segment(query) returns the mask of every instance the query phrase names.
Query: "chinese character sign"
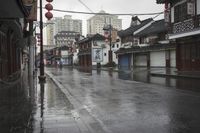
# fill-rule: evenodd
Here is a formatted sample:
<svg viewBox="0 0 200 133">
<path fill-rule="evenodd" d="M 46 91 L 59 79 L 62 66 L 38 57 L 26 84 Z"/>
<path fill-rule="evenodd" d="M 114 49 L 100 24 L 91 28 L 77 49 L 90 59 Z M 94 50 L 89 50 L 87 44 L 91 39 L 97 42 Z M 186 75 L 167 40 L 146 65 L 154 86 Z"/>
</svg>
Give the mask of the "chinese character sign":
<svg viewBox="0 0 200 133">
<path fill-rule="evenodd" d="M 93 48 L 92 53 L 92 61 L 95 62 L 102 62 L 103 60 L 103 49 L 101 48 Z"/>
</svg>

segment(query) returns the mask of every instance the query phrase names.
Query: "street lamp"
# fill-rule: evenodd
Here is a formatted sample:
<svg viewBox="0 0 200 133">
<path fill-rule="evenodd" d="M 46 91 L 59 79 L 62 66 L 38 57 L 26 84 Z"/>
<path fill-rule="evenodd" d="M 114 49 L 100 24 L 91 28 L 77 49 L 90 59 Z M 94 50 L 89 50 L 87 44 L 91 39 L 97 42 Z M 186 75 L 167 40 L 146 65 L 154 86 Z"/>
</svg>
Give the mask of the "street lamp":
<svg viewBox="0 0 200 133">
<path fill-rule="evenodd" d="M 104 31 L 104 35 L 107 41 L 108 39 L 109 41 L 109 46 L 110 48 L 108 52 L 108 58 L 109 64 L 110 66 L 113 61 L 112 50 L 111 51 L 112 43 L 112 26 L 110 23 L 109 25 L 105 25 L 103 29 Z"/>
</svg>

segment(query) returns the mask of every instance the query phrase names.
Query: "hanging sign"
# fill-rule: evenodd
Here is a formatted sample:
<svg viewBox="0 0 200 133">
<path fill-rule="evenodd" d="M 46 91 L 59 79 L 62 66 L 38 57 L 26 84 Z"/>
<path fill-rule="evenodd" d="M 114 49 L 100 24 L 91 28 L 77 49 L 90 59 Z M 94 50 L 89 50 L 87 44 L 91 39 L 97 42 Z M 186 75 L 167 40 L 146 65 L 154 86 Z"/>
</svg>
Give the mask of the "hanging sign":
<svg viewBox="0 0 200 133">
<path fill-rule="evenodd" d="M 22 0 L 23 4 L 27 11 L 29 15 L 28 18 L 29 21 L 37 21 L 37 0 Z"/>
</svg>

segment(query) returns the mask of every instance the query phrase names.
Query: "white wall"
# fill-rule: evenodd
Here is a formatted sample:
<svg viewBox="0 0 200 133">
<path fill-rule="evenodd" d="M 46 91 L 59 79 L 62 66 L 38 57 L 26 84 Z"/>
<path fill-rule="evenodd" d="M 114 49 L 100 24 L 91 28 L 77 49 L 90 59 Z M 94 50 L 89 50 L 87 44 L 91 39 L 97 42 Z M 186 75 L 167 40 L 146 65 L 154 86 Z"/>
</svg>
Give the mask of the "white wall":
<svg viewBox="0 0 200 133">
<path fill-rule="evenodd" d="M 103 47 L 103 60 L 101 63 L 100 61 L 101 65 L 106 65 L 104 64 L 108 63 L 108 55 L 109 45 L 104 43 L 106 42 L 104 41 L 96 41 L 97 46 L 92 45 L 92 48 L 102 48 L 102 45 L 105 45 L 105 47 Z M 92 60 L 92 65 L 97 65 L 97 62 L 93 62 Z M 106 53 L 106 57 L 104 54 L 104 53 Z M 91 54 L 91 56 L 92 56 L 92 55 Z"/>
<path fill-rule="evenodd" d="M 171 23 L 174 23 L 174 7 L 172 7 L 171 10 Z"/>
<path fill-rule="evenodd" d="M 200 14 L 200 0 L 197 0 L 197 14 Z"/>
<path fill-rule="evenodd" d="M 93 46 L 93 48 L 102 48 L 101 45 L 103 44 L 106 46 L 104 47 L 103 48 L 103 62 L 102 60 L 101 65 L 104 65 L 108 63 L 108 59 L 109 53 L 108 52 L 110 49 L 110 45 L 106 43 L 104 42 L 106 41 L 96 41 L 96 44 L 99 46 Z M 120 43 L 118 44 L 119 46 L 119 48 L 116 48 L 116 43 L 114 48 L 111 47 L 111 49 L 113 52 L 113 60 L 117 65 L 118 63 L 118 58 L 116 58 L 116 54 L 114 52 L 120 48 Z M 96 62 L 92 62 L 92 65 L 96 65 L 97 63 Z"/>
</svg>

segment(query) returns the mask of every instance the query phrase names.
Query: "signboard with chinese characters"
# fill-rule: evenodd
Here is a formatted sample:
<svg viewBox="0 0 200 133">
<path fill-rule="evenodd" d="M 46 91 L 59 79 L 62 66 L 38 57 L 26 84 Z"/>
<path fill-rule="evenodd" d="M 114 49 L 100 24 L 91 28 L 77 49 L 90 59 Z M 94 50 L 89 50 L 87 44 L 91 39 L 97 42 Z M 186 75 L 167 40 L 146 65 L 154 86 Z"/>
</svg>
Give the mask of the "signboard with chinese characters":
<svg viewBox="0 0 200 133">
<path fill-rule="evenodd" d="M 101 48 L 93 48 L 92 51 L 92 60 L 93 62 L 97 62 L 98 63 L 103 61 L 103 49 Z"/>
<path fill-rule="evenodd" d="M 28 19 L 28 20 L 32 21 L 36 21 L 37 19 L 37 0 L 22 0 L 23 3 L 25 8 L 26 8 L 29 14 Z"/>
</svg>

